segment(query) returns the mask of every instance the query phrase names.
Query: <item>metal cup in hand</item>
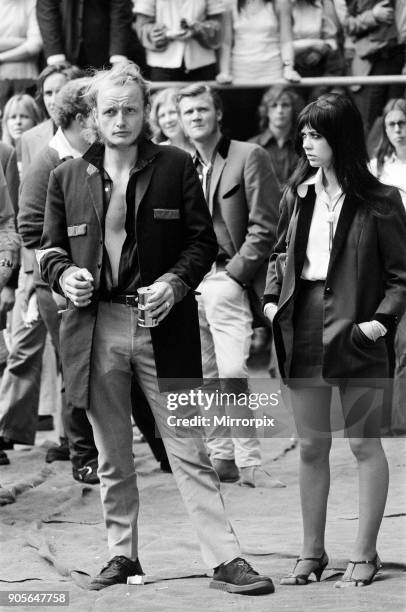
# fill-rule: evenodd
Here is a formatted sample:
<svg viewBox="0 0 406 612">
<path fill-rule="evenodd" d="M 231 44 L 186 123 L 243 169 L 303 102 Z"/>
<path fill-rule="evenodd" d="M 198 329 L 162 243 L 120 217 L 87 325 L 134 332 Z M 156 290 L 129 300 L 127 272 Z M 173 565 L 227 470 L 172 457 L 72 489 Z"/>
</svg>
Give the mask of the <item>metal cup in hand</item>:
<svg viewBox="0 0 406 612">
<path fill-rule="evenodd" d="M 158 325 L 158 320 L 152 317 L 149 310 L 145 308 L 148 297 L 152 290 L 146 287 L 142 287 L 137 290 L 138 296 L 138 325 L 142 327 L 150 328 Z"/>
</svg>

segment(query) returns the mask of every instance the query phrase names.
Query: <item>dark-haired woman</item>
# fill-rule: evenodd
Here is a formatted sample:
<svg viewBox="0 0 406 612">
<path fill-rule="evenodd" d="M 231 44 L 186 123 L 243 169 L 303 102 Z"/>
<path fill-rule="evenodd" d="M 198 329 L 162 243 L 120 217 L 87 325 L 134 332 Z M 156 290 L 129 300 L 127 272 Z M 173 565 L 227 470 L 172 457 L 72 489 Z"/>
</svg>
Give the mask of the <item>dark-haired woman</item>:
<svg viewBox="0 0 406 612">
<path fill-rule="evenodd" d="M 282 579 L 282 584 L 302 585 L 307 583 L 310 573 L 319 579 L 328 562 L 324 541 L 327 502 L 330 482 L 329 455 L 331 445 L 330 408 L 332 389 L 335 384 L 339 388 L 347 438 L 358 465 L 359 477 L 359 526 L 347 569 L 337 586 L 364 586 L 370 584 L 381 565 L 376 549 L 376 541 L 386 501 L 388 484 L 388 464 L 380 441 L 381 399 L 388 367 L 384 336 L 402 315 L 406 306 L 406 215 L 398 189 L 382 185 L 369 171 L 361 117 L 355 105 L 347 97 L 332 94 L 321 97 L 307 106 L 299 115 L 298 128 L 302 150 L 298 167 L 290 181 L 290 197 L 285 200 L 278 230 L 278 241 L 270 262 L 265 293 L 264 312 L 272 322 L 280 371 L 289 388 L 290 399 L 300 439 L 300 485 L 304 538 L 301 554 L 291 574 Z"/>
</svg>

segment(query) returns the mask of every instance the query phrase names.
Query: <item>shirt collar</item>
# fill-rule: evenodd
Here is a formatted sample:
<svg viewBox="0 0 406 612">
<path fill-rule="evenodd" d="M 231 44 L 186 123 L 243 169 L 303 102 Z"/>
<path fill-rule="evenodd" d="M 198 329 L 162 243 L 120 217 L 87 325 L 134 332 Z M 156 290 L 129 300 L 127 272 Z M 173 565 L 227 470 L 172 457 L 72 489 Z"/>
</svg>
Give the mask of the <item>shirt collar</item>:
<svg viewBox="0 0 406 612">
<path fill-rule="evenodd" d="M 272 133 L 268 127 L 265 131 L 258 135 L 258 143 L 262 146 L 266 146 L 273 141 L 277 142 L 276 138 L 275 137 Z M 283 147 L 293 142 L 292 139 L 291 135 L 288 135 L 283 144 Z"/>
<path fill-rule="evenodd" d="M 228 158 L 227 157 L 231 141 L 230 139 L 223 135 L 222 135 L 219 140 L 213 152 L 211 160 L 211 165 L 213 163 L 217 154 L 218 154 L 224 159 Z M 196 148 L 194 155 L 193 153 L 193 158 L 195 166 L 199 164 L 203 166 L 208 165 L 202 159 L 199 153 Z"/>
<path fill-rule="evenodd" d="M 49 148 L 50 147 L 57 151 L 60 159 L 71 157 L 76 158 L 81 157 L 81 153 L 73 147 L 71 145 L 67 139 L 60 126 L 49 143 Z"/>
<path fill-rule="evenodd" d="M 317 198 L 325 191 L 322 180 L 323 175 L 321 167 L 319 168 L 316 173 L 312 175 L 297 187 L 297 193 L 299 197 L 304 198 L 307 194 L 309 185 L 314 185 Z M 343 191 L 339 188 L 332 198 L 336 200 L 343 195 Z"/>
<path fill-rule="evenodd" d="M 297 187 L 297 193 L 299 197 L 304 198 L 307 194 L 309 185 L 316 185 L 317 175 L 322 172 L 320 168 L 315 174 L 310 176 Z"/>
<path fill-rule="evenodd" d="M 136 163 L 132 171 L 137 171 L 142 169 L 156 158 L 160 151 L 160 145 L 156 145 L 147 139 L 143 139 L 138 144 L 138 155 Z M 101 143 L 97 142 L 90 146 L 83 156 L 83 159 L 88 162 L 102 173 L 104 172 L 104 166 L 103 168 L 105 145 Z"/>
</svg>

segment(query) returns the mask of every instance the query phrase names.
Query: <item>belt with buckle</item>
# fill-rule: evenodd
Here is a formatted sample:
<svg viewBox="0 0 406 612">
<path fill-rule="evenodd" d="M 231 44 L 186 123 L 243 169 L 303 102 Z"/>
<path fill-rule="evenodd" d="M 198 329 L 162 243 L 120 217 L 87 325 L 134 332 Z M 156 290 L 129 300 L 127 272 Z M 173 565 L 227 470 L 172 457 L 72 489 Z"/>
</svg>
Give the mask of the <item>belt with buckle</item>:
<svg viewBox="0 0 406 612">
<path fill-rule="evenodd" d="M 101 298 L 102 301 L 104 301 L 121 304 L 132 307 L 137 307 L 138 305 L 138 296 L 136 295 L 117 295 L 113 296 L 110 296 L 105 298 Z"/>
</svg>

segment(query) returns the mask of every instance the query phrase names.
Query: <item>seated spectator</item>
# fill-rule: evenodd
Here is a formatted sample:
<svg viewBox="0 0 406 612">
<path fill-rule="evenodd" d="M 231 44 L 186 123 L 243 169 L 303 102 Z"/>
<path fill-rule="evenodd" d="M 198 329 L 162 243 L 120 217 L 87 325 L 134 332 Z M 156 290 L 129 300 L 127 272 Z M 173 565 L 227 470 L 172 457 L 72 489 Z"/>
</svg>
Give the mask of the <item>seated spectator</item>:
<svg viewBox="0 0 406 612">
<path fill-rule="evenodd" d="M 392 0 L 348 0 L 348 6 L 349 12 L 346 25 L 348 33 L 353 37 L 355 53 L 352 64 L 353 75 L 358 76 L 395 75 L 401 73 L 405 63 L 405 42 L 399 42 L 397 29 L 395 21 L 394 4 Z M 388 100 L 392 98 L 398 98 L 402 96 L 404 88 L 402 84 L 364 86 L 356 95 L 356 101 L 363 117 L 365 130 L 368 133 L 375 120 L 381 113 Z"/>
<path fill-rule="evenodd" d="M 261 133 L 249 140 L 260 145 L 269 153 L 278 181 L 281 193 L 297 164 L 298 156 L 295 150 L 295 135 L 296 121 L 299 113 L 303 106 L 303 101 L 293 88 L 288 86 L 275 86 L 268 89 L 262 99 L 259 109 Z"/>
<path fill-rule="evenodd" d="M 142 58 L 140 54 L 141 47 L 137 41 L 136 35 L 132 28 L 133 17 L 131 0 L 37 0 L 37 17 L 44 44 L 44 51 L 48 65 L 66 61 L 83 68 L 88 67 L 101 68 L 104 64 L 117 62 L 129 59 L 140 62 Z"/>
<path fill-rule="evenodd" d="M 215 50 L 220 46 L 222 31 L 222 16 L 224 9 L 223 0 L 185 0 L 181 3 L 158 0 L 135 0 L 136 26 L 140 40 L 146 50 L 146 60 L 150 73 L 150 78 L 154 81 L 177 81 L 213 80 L 217 74 Z"/>
<path fill-rule="evenodd" d="M 0 79 L 20 79 L 31 78 L 35 79 L 38 75 L 38 55 L 42 48 L 42 41 L 35 13 L 36 0 L 1 0 L 0 5 Z"/>
<path fill-rule="evenodd" d="M 292 17 L 289 3 L 278 0 L 228 0 L 228 10 L 225 17 L 224 36 L 224 43 L 220 51 L 220 73 L 218 77 L 218 82 L 227 82 L 250 81 L 254 83 L 271 81 L 283 77 L 294 82 L 300 79 L 299 75 L 293 70 L 294 56 L 292 41 Z"/>
<path fill-rule="evenodd" d="M 295 69 L 304 77 L 339 76 L 344 74 L 344 58 L 342 48 L 342 30 L 333 0 L 293 0 L 292 6 L 293 16 L 293 43 L 295 54 Z M 310 92 L 308 97 L 313 98 L 325 93 L 327 88 Z"/>
<path fill-rule="evenodd" d="M 22 134 L 41 122 L 41 113 L 34 99 L 29 94 L 17 94 L 10 98 L 5 107 L 3 112 L 2 125 L 2 140 L 16 149 L 18 168 L 21 175 L 21 140 Z"/>
<path fill-rule="evenodd" d="M 156 143 L 174 145 L 192 154 L 195 150 L 189 140 L 185 135 L 180 122 L 176 104 L 176 100 L 178 92 L 177 88 L 167 88 L 160 91 L 153 97 L 150 118 L 154 133 L 154 139 Z"/>
</svg>

